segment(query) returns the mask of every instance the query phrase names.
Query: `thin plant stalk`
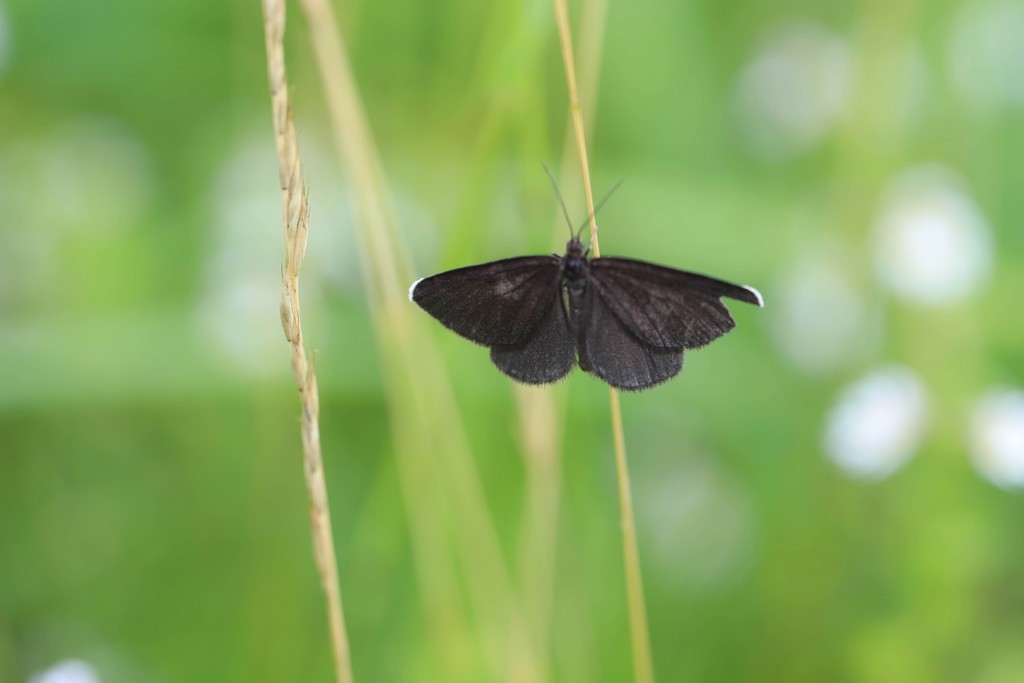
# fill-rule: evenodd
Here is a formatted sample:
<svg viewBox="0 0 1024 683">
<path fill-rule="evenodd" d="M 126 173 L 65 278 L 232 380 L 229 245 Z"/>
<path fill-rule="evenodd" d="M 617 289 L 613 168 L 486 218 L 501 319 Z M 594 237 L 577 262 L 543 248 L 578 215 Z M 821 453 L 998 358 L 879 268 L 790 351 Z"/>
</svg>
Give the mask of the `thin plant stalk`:
<svg viewBox="0 0 1024 683">
<path fill-rule="evenodd" d="M 269 79 L 285 228 L 285 257 L 280 308 L 281 320 L 291 351 L 291 368 L 298 390 L 302 408 L 301 431 L 304 460 L 304 472 L 309 501 L 310 520 L 315 560 L 325 597 L 336 680 L 340 683 L 352 683 L 353 679 L 349 644 L 345 625 L 320 443 L 318 389 L 313 365 L 305 350 L 301 322 L 299 290 L 299 274 L 307 245 L 309 212 L 307 187 L 303 184 L 303 174 L 289 100 L 284 55 L 285 5 L 283 0 L 263 0 L 263 6 Z"/>
<path fill-rule="evenodd" d="M 628 599 L 635 680 L 639 683 L 652 683 L 654 679 L 641 570 L 632 501 L 631 490 L 618 392 L 612 389 L 610 395 L 612 426 L 616 458 L 616 469 L 620 502 L 624 560 Z"/>
<path fill-rule="evenodd" d="M 354 184 L 359 216 L 358 241 L 364 251 L 365 274 L 371 294 L 379 344 L 383 351 L 389 402 L 396 433 L 405 435 L 396 445 L 401 480 L 410 518 L 421 515 L 412 505 L 429 505 L 428 514 L 443 511 L 452 526 L 451 541 L 457 554 L 489 669 L 487 680 L 542 681 L 542 668 L 534 652 L 472 458 L 460 416 L 438 349 L 413 315 L 405 291 L 411 279 L 405 247 L 398 235 L 383 173 L 333 9 L 328 0 L 301 0 L 339 154 Z M 436 596 L 433 585 L 422 575 L 425 560 L 436 568 L 449 569 L 441 559 L 445 546 L 413 540 L 414 551 L 431 554 L 429 558 L 416 557 L 429 620 L 435 623 L 446 620 L 450 596 Z M 425 477 L 419 479 L 410 472 L 412 462 Z M 409 524 L 413 534 L 423 531 L 425 525 Z"/>
<path fill-rule="evenodd" d="M 566 402 L 565 387 L 517 387 L 515 393 L 519 417 L 520 444 L 526 472 L 525 504 L 520 559 L 522 599 L 534 638 L 541 652 L 550 651 L 551 624 L 555 598 L 562 477 L 561 441 L 563 437 Z M 592 105 L 596 98 L 607 9 L 607 0 L 593 0 L 582 5 L 580 18 L 583 36 L 579 52 L 582 108 L 587 126 L 592 123 Z M 567 121 L 567 133 L 561 164 L 564 178 L 568 173 L 573 157 L 572 118 Z M 553 249 L 560 249 L 566 240 L 562 211 L 558 209 L 554 218 Z M 576 626 L 576 639 L 588 640 L 593 635 L 585 629 L 589 621 L 584 618 Z M 575 678 L 582 680 L 594 677 L 592 672 L 577 672 Z M 572 603 L 570 611 L 578 616 L 584 605 Z M 570 602 L 563 590 L 557 595 L 560 602 Z"/>
<path fill-rule="evenodd" d="M 652 683 L 654 678 L 639 557 L 628 467 L 618 392 L 612 387 L 609 392 L 623 539 L 623 547 L 634 671 L 634 678 L 637 683 Z M 565 0 L 553 0 L 554 9 L 566 74 L 571 113 L 579 157 L 586 203 L 590 222 L 592 247 L 595 258 L 600 257 L 599 245 L 581 107 L 578 94 L 568 13 Z"/>
<path fill-rule="evenodd" d="M 522 536 L 520 550 L 520 567 L 522 600 L 534 642 L 539 652 L 549 652 L 557 557 L 561 491 L 562 468 L 560 447 L 562 438 L 564 418 L 564 391 L 556 398 L 555 388 L 532 388 L 517 386 L 515 392 L 519 418 L 520 450 L 523 456 L 526 482 Z"/>
</svg>

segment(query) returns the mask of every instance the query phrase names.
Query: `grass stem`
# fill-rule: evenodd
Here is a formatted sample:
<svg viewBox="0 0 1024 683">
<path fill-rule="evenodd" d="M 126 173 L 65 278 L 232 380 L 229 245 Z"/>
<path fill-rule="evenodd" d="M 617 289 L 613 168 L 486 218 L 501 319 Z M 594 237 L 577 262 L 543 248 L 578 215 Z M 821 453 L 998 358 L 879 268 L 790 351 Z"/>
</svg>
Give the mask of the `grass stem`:
<svg viewBox="0 0 1024 683">
<path fill-rule="evenodd" d="M 634 670 L 634 678 L 637 683 L 651 683 L 654 679 L 643 587 L 632 502 L 630 481 L 618 392 L 610 388 L 610 403 L 623 539 L 623 547 Z M 591 230 L 591 243 L 595 259 L 600 257 L 600 252 L 583 121 L 577 86 L 569 18 L 565 0 L 553 0 L 554 9 L 565 70 L 573 124 Z"/>
<path fill-rule="evenodd" d="M 282 199 L 286 249 L 280 309 L 282 323 L 291 351 L 291 369 L 299 392 L 302 410 L 301 431 L 304 459 L 304 471 L 310 510 L 310 520 L 315 560 L 325 597 L 334 665 L 337 683 L 353 682 L 350 651 L 344 619 L 320 443 L 318 389 L 313 365 L 305 349 L 301 324 L 299 289 L 299 274 L 307 245 L 309 212 L 307 187 L 303 184 L 303 175 L 289 100 L 284 55 L 285 5 L 283 0 L 263 0 L 263 6 L 269 79 Z"/>
<path fill-rule="evenodd" d="M 405 294 L 411 280 L 408 251 L 398 231 L 385 176 L 335 13 L 329 0 L 301 0 L 339 155 L 355 189 L 358 220 L 357 236 L 380 348 L 401 480 L 409 518 L 425 610 L 430 624 L 452 624 L 451 613 L 459 614 L 457 624 L 447 631 L 462 632 L 462 600 L 450 590 L 463 585 L 476 631 L 434 641 L 441 647 L 457 646 L 473 634 L 482 647 L 487 673 L 461 679 L 532 683 L 543 680 L 543 663 L 537 658 L 486 499 L 439 349 L 433 344 Z M 458 562 L 458 574 L 446 555 L 453 549 Z M 428 519 L 445 519 L 444 527 L 423 523 Z M 437 675 L 435 680 L 456 680 L 450 673 Z M 445 657 L 441 667 L 450 671 L 452 657 Z"/>
</svg>

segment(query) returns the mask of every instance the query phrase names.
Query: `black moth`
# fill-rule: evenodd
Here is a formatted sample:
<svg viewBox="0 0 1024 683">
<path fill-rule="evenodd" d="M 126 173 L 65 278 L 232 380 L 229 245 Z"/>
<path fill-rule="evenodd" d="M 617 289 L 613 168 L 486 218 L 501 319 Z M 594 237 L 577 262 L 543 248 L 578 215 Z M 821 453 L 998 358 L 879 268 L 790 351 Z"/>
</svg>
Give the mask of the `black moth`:
<svg viewBox="0 0 1024 683">
<path fill-rule="evenodd" d="M 410 287 L 410 299 L 455 333 L 490 348 L 492 362 L 510 378 L 528 384 L 551 383 L 567 376 L 578 359 L 581 369 L 596 376 L 617 389 L 637 391 L 649 388 L 676 376 L 682 368 L 684 350 L 702 347 L 734 328 L 735 322 L 721 300 L 723 296 L 763 307 L 762 297 L 755 289 L 636 260 L 610 257 L 589 258 L 578 236 L 567 243 L 566 255 L 517 257 L 453 270 L 419 280 Z"/>
</svg>

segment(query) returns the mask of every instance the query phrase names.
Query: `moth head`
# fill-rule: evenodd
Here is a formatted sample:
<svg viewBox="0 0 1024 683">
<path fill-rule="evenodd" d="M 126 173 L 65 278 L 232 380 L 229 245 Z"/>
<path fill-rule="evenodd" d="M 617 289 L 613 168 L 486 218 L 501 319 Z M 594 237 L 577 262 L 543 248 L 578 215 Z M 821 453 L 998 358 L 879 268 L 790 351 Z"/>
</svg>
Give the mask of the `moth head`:
<svg viewBox="0 0 1024 683">
<path fill-rule="evenodd" d="M 566 258 L 575 257 L 579 258 L 584 256 L 585 249 L 578 234 L 577 234 L 566 244 Z"/>
</svg>

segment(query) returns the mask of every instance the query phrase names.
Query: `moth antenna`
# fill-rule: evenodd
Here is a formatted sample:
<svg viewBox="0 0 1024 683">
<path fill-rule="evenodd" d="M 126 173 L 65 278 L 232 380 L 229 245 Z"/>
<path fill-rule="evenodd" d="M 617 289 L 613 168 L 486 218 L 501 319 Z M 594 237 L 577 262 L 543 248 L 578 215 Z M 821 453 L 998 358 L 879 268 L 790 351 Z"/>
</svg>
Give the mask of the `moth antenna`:
<svg viewBox="0 0 1024 683">
<path fill-rule="evenodd" d="M 555 194 L 558 199 L 570 232 L 570 236 L 574 235 L 571 220 L 568 213 L 566 205 L 558 187 L 556 180 L 552 172 L 546 164 L 542 164 L 552 184 Z"/>
<path fill-rule="evenodd" d="M 590 222 L 591 218 L 596 218 L 598 211 L 602 208 L 612 195 L 622 184 L 624 180 L 620 180 L 613 185 L 597 203 L 592 214 L 588 215 L 587 219 L 582 223 L 576 231 L 577 238 L 585 226 Z"/>
</svg>

